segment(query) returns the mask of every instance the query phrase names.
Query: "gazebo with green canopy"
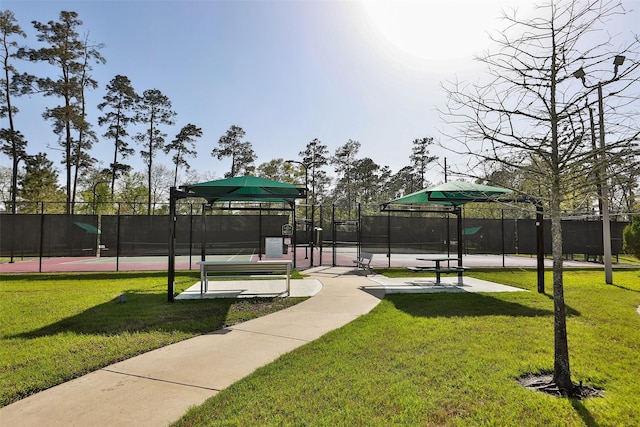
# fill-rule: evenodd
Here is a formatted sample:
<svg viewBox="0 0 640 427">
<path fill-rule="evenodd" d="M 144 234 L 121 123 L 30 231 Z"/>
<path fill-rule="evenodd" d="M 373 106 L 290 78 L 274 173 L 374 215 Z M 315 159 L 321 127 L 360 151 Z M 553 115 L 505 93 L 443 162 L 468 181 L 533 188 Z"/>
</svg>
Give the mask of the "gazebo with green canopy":
<svg viewBox="0 0 640 427">
<path fill-rule="evenodd" d="M 410 205 L 439 205 L 445 208 L 445 212 L 452 213 L 457 216 L 458 266 L 462 267 L 462 240 L 463 236 L 461 206 L 471 202 L 496 202 L 502 197 L 511 194 L 512 190 L 504 188 L 460 181 L 454 181 L 426 188 L 393 200 L 382 205 L 382 211 L 416 211 L 416 209 L 404 208 L 390 208 L 389 205 L 405 206 Z M 540 264 L 544 256 L 543 252 L 541 259 L 540 249 L 541 243 L 539 240 L 538 245 L 538 285 L 539 289 L 544 278 Z M 438 210 L 420 209 L 424 212 L 443 212 Z M 540 218 L 537 222 L 538 227 L 543 227 Z M 537 234 L 540 240 L 540 228 Z"/>
<path fill-rule="evenodd" d="M 170 187 L 170 204 L 169 208 L 170 228 L 168 272 L 168 302 L 174 302 L 175 258 L 176 220 L 176 202 L 181 199 L 195 197 L 204 198 L 211 205 L 218 202 L 244 201 L 286 203 L 294 214 L 294 224 L 295 222 L 295 200 L 306 198 L 307 188 L 303 186 L 285 183 L 249 175 L 182 186 L 179 190 L 175 187 Z"/>
</svg>

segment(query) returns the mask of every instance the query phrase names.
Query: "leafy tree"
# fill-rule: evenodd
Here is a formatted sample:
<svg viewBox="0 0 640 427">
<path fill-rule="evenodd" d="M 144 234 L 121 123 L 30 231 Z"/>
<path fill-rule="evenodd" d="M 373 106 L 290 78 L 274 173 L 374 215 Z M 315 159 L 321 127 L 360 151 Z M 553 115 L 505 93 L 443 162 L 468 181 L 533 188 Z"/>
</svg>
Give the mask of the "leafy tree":
<svg viewBox="0 0 640 427">
<path fill-rule="evenodd" d="M 631 254 L 640 260 L 640 215 L 633 215 L 631 223 L 624 228 L 623 233 L 624 249 L 626 253 Z"/>
<path fill-rule="evenodd" d="M 8 207 L 11 202 L 12 198 L 12 193 L 11 195 L 12 187 L 12 168 L 4 166 L 0 166 L 0 202 L 2 202 L 5 209 Z"/>
<path fill-rule="evenodd" d="M 0 118 L 8 117 L 9 128 L 0 129 L 0 150 L 11 158 L 12 164 L 12 173 L 10 190 L 11 200 L 11 212 L 16 214 L 16 194 L 19 162 L 25 158 L 27 142 L 22 135 L 16 128 L 14 122 L 14 115 L 19 111 L 12 103 L 12 97 L 20 92 L 20 80 L 16 70 L 12 63 L 12 59 L 16 58 L 18 45 L 16 41 L 12 41 L 12 37 L 16 36 L 27 37 L 16 21 L 13 11 L 0 11 L 0 29 L 2 38 L 1 51 L 4 75 L 0 82 L 2 86 L 0 90 L 2 97 L 2 104 L 0 104 Z"/>
<path fill-rule="evenodd" d="M 85 36 L 83 47 L 82 66 L 78 77 L 80 90 L 77 102 L 80 113 L 76 122 L 74 122 L 74 128 L 77 132 L 77 139 L 74 146 L 72 155 L 73 165 L 75 169 L 73 182 L 72 205 L 72 212 L 73 212 L 78 179 L 81 173 L 92 165 L 96 160 L 87 153 L 97 141 L 97 137 L 95 133 L 92 129 L 92 124 L 86 119 L 87 115 L 86 110 L 86 89 L 96 89 L 99 85 L 89 74 L 92 69 L 90 62 L 92 58 L 96 58 L 97 62 L 105 63 L 105 60 L 97 52 L 102 46 L 93 46 L 89 45 L 88 36 Z"/>
<path fill-rule="evenodd" d="M 168 136 L 160 130 L 160 125 L 174 125 L 173 119 L 177 115 L 172 109 L 171 101 L 157 89 L 144 90 L 141 102 L 137 105 L 138 113 L 135 120 L 148 126 L 146 131 L 137 134 L 136 139 L 143 145 L 144 149 L 140 153 L 147 166 L 147 177 L 148 189 L 147 212 L 149 216 L 152 211 L 152 173 L 154 169 L 153 160 L 157 151 L 163 149 L 166 136 Z"/>
<path fill-rule="evenodd" d="M 48 159 L 46 153 L 38 153 L 37 155 L 27 157 L 25 161 L 25 173 L 19 183 L 19 195 L 22 201 L 32 203 L 22 203 L 21 212 L 26 213 L 39 213 L 39 205 L 35 202 L 62 202 L 66 199 L 64 193 L 58 184 L 58 174 L 53 165 L 52 161 Z"/>
<path fill-rule="evenodd" d="M 107 91 L 98 107 L 104 114 L 97 119 L 100 126 L 107 126 L 107 130 L 103 136 L 114 141 L 114 152 L 113 161 L 110 165 L 111 175 L 111 193 L 113 197 L 115 181 L 119 175 L 130 170 L 130 166 L 119 162 L 118 158 L 119 154 L 124 160 L 135 153 L 134 149 L 130 148 L 126 138 L 128 135 L 127 128 L 129 124 L 134 124 L 136 118 L 134 113 L 136 105 L 140 98 L 134 89 L 128 77 L 121 75 L 116 75 L 106 87 Z"/>
<path fill-rule="evenodd" d="M 329 193 L 332 182 L 332 177 L 330 177 L 326 171 L 322 170 L 316 169 L 313 175 L 312 186 L 312 194 L 311 203 L 318 205 L 323 204 L 328 202 Z"/>
<path fill-rule="evenodd" d="M 318 204 L 321 199 L 321 195 L 325 192 L 328 187 L 330 180 L 325 172 L 321 169 L 329 164 L 329 152 L 326 145 L 322 144 L 321 141 L 316 138 L 309 142 L 303 151 L 299 152 L 299 155 L 302 159 L 302 163 L 306 165 L 309 181 L 311 187 L 310 198 L 310 203 L 313 205 Z"/>
<path fill-rule="evenodd" d="M 416 174 L 419 179 L 417 186 L 418 189 L 425 188 L 428 184 L 425 180 L 425 176 L 428 166 L 437 159 L 437 156 L 430 155 L 429 152 L 428 147 L 433 144 L 433 137 L 427 137 L 413 140 L 412 155 L 411 153 L 410 159 L 416 172 Z"/>
<path fill-rule="evenodd" d="M 573 77 L 573 71 L 586 64 L 608 64 L 613 55 L 607 50 L 610 40 L 603 40 L 590 49 L 587 43 L 593 43 L 602 22 L 616 14 L 624 13 L 621 4 L 615 1 L 552 1 L 538 7 L 535 18 L 521 19 L 515 14 L 503 14 L 508 26 L 493 39 L 497 46 L 496 52 L 488 52 L 478 59 L 487 66 L 490 74 L 489 80 L 476 83 L 450 82 L 444 85 L 449 102 L 443 113 L 448 123 L 458 131 L 448 137 L 457 143 L 453 149 L 457 153 L 471 156 L 479 161 L 469 169 L 483 170 L 485 164 L 497 164 L 518 170 L 524 169 L 535 176 L 540 189 L 538 196 L 545 205 L 545 211 L 551 218 L 552 228 L 554 325 L 554 358 L 553 383 L 567 395 L 572 395 L 578 390 L 571 380 L 566 323 L 566 309 L 563 289 L 562 204 L 577 177 L 589 174 L 595 156 L 588 143 L 590 132 L 584 109 L 585 101 L 584 89 Z M 631 61 L 635 64 L 618 76 L 627 82 L 620 89 L 628 88 L 634 80 L 631 73 L 640 64 L 636 58 Z M 625 51 L 629 55 L 638 43 L 637 38 Z"/>
<path fill-rule="evenodd" d="M 47 109 L 42 116 L 54 122 L 54 130 L 61 138 L 61 144 L 64 150 L 63 162 L 66 168 L 66 212 L 71 213 L 73 208 L 72 169 L 74 162 L 74 140 L 72 134 L 74 129 L 79 133 L 76 150 L 76 161 L 79 154 L 89 148 L 84 142 L 83 138 L 89 126 L 85 119 L 84 102 L 84 88 L 96 87 L 97 83 L 87 75 L 91 62 L 104 63 L 104 59 L 99 52 L 100 46 L 89 46 L 86 40 L 81 40 L 77 30 L 82 24 L 76 12 L 62 11 L 59 16 L 59 22 L 50 21 L 46 24 L 35 21 L 32 22 L 38 33 L 37 39 L 46 45 L 39 49 L 18 49 L 19 56 L 34 62 L 42 61 L 59 68 L 60 76 L 57 80 L 46 77 L 37 79 L 38 88 L 47 96 L 62 98 L 62 105 Z"/>
<path fill-rule="evenodd" d="M 352 176 L 354 184 L 354 188 L 358 197 L 356 201 L 364 204 L 377 203 L 379 202 L 380 190 L 383 186 L 380 174 L 380 166 L 371 159 L 369 158 L 363 158 L 355 161 L 354 160 Z"/>
<path fill-rule="evenodd" d="M 405 166 L 394 174 L 390 176 L 386 183 L 385 189 L 384 191 L 388 196 L 387 200 L 395 199 L 419 190 L 422 188 L 419 183 L 419 179 L 416 175 L 414 166 Z"/>
<path fill-rule="evenodd" d="M 621 163 L 627 166 L 624 171 L 615 171 L 610 173 L 611 179 L 611 187 L 612 209 L 618 212 L 633 212 L 637 201 L 636 196 L 636 192 L 638 188 L 638 178 L 640 175 L 640 166 L 636 160 L 634 155 L 624 156 L 619 162 L 614 162 L 614 167 Z"/>
<path fill-rule="evenodd" d="M 151 190 L 152 194 L 152 214 L 168 214 L 168 205 L 169 195 L 169 189 L 173 181 L 172 178 L 172 171 L 166 166 L 162 164 L 158 164 L 154 166 Z M 157 204 L 161 204 L 160 208 L 156 208 Z"/>
<path fill-rule="evenodd" d="M 277 158 L 261 164 L 256 169 L 256 176 L 281 182 L 287 182 L 293 184 L 301 182 L 295 178 L 301 178 L 304 179 L 304 171 L 299 171 L 296 177 L 291 176 L 293 171 L 297 170 L 290 162 L 286 162 L 283 158 Z"/>
<path fill-rule="evenodd" d="M 122 202 L 121 207 L 121 214 L 139 214 L 144 210 L 140 207 L 144 205 L 144 200 L 148 198 L 148 188 L 143 184 L 144 180 L 144 173 L 127 171 L 123 174 L 117 185 L 117 198 Z"/>
<path fill-rule="evenodd" d="M 110 193 L 110 170 L 88 165 L 84 170 L 78 181 L 78 192 L 79 198 L 83 203 L 76 202 L 75 212 L 87 214 L 94 214 L 99 213 L 104 214 L 108 213 L 111 214 L 116 212 L 113 203 L 106 203 L 114 201 Z"/>
<path fill-rule="evenodd" d="M 358 153 L 361 146 L 360 142 L 350 139 L 343 145 L 337 148 L 334 155 L 329 162 L 334 165 L 336 173 L 338 174 L 338 180 L 334 191 L 336 196 L 336 200 L 342 199 L 344 204 L 348 205 L 350 214 L 350 206 L 356 202 L 355 198 L 354 164 Z"/>
<path fill-rule="evenodd" d="M 225 178 L 240 176 L 253 173 L 255 168 L 253 165 L 257 157 L 253 150 L 251 142 L 243 142 L 242 140 L 246 133 L 240 126 L 232 125 L 223 136 L 221 136 L 218 142 L 218 147 L 213 149 L 211 155 L 219 160 L 226 158 L 231 158 L 231 168 L 229 172 L 224 174 Z"/>
<path fill-rule="evenodd" d="M 195 138 L 199 138 L 202 137 L 202 129 L 192 124 L 188 124 L 181 129 L 181 130 L 172 142 L 164 147 L 164 152 L 167 154 L 174 150 L 173 160 L 175 167 L 173 186 L 175 187 L 177 183 L 178 169 L 180 165 L 183 165 L 187 171 L 191 168 L 185 157 L 189 156 L 193 157 L 197 155 L 195 148 Z"/>
</svg>

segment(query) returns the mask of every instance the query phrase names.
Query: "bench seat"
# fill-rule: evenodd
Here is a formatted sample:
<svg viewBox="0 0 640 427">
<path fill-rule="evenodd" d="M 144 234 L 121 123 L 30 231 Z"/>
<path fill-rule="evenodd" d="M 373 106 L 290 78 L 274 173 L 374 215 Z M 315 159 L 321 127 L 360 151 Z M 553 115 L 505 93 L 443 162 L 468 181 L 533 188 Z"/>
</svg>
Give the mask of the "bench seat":
<svg viewBox="0 0 640 427">
<path fill-rule="evenodd" d="M 201 261 L 197 263 L 200 265 L 201 287 L 201 296 L 208 291 L 208 283 L 209 277 L 214 277 L 218 278 L 227 276 L 211 275 L 209 273 L 244 273 L 251 275 L 256 273 L 269 274 L 269 277 L 280 277 L 285 278 L 287 294 L 290 292 L 290 281 L 292 266 L 292 261 L 231 261 L 227 262 L 211 261 Z M 242 277 L 237 275 L 227 277 Z"/>
<path fill-rule="evenodd" d="M 422 266 L 414 266 L 412 267 L 407 267 L 408 270 L 415 272 L 434 272 L 436 275 L 436 279 L 435 283 L 440 285 L 441 281 L 441 274 L 457 273 L 459 276 L 459 283 L 462 284 L 462 273 L 470 268 L 466 267 L 460 266 L 451 266 L 438 268 L 434 267 Z"/>
<path fill-rule="evenodd" d="M 365 252 L 361 252 L 360 255 L 357 260 L 353 260 L 353 261 L 356 265 L 358 269 L 360 269 L 373 273 L 372 269 L 370 265 L 373 255 L 372 253 Z"/>
<path fill-rule="evenodd" d="M 408 270 L 416 272 L 421 272 L 426 271 L 433 272 L 437 272 L 445 274 L 448 273 L 456 273 L 463 272 L 469 269 L 468 267 L 446 267 L 442 268 L 430 267 L 414 266 L 416 267 L 407 267 Z"/>
</svg>

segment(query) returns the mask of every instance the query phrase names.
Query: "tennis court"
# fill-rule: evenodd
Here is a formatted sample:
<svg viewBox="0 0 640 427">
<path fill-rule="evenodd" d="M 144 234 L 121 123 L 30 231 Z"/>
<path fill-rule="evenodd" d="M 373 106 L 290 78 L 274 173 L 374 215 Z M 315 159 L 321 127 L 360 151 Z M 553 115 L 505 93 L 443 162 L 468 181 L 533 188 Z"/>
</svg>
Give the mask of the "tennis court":
<svg viewBox="0 0 640 427">
<path fill-rule="evenodd" d="M 151 256 L 117 257 L 102 256 L 100 257 L 60 257 L 22 260 L 16 259 L 14 263 L 0 263 L 0 273 L 55 272 L 94 272 L 117 271 L 158 271 L 167 270 L 168 256 Z M 335 249 L 335 257 L 332 247 L 312 248 L 297 247 L 296 256 L 296 268 L 301 271 L 313 266 L 334 266 L 349 267 L 354 266 L 353 260 L 356 259 L 357 247 L 343 247 Z M 508 255 L 463 255 L 463 265 L 472 268 L 512 268 L 516 267 L 527 268 L 536 268 L 536 257 L 527 255 L 520 256 Z M 371 263 L 372 268 L 402 267 L 413 266 L 418 263 L 417 259 L 426 254 L 422 253 L 391 253 L 389 257 L 384 253 L 375 253 Z M 260 258 L 257 253 L 245 253 L 239 252 L 235 254 L 217 255 L 207 255 L 206 260 L 227 261 L 246 261 L 269 260 L 264 255 Z M 176 270 L 199 270 L 200 256 L 176 256 Z M 565 260 L 564 267 L 601 267 L 599 263 Z M 290 249 L 281 259 L 293 260 L 293 253 Z M 552 268 L 551 259 L 545 261 L 545 268 Z"/>
</svg>

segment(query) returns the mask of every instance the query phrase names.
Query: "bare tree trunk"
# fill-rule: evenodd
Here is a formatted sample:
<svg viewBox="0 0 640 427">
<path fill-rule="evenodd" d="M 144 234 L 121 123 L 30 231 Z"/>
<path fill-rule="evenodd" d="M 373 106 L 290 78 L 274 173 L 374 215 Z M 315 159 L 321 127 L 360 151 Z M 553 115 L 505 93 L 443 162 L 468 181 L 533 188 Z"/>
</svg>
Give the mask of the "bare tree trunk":
<svg viewBox="0 0 640 427">
<path fill-rule="evenodd" d="M 561 213 L 560 207 L 559 188 L 552 190 L 551 206 L 553 267 L 553 290 L 554 312 L 554 366 L 553 381 L 564 394 L 570 395 L 574 388 L 571 378 L 567 336 L 566 317 L 566 307 L 564 298 L 563 283 L 563 267 Z M 554 180 L 553 187 L 559 187 L 559 178 Z"/>
</svg>

